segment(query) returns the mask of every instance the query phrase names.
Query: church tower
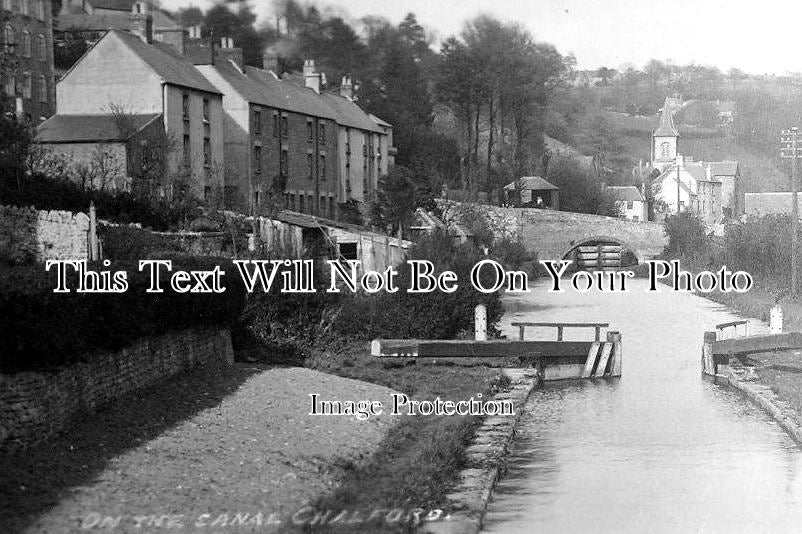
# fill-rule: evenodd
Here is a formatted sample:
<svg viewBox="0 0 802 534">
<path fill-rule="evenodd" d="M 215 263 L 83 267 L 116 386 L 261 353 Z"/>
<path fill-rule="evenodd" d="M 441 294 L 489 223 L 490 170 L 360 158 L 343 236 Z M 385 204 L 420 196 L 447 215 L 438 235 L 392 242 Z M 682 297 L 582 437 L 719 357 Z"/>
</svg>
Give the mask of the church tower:
<svg viewBox="0 0 802 534">
<path fill-rule="evenodd" d="M 678 140 L 680 136 L 673 122 L 669 99 L 667 97 L 662 109 L 658 128 L 653 132 L 652 141 L 652 167 L 662 170 L 666 166 L 674 162 L 678 153 Z"/>
</svg>

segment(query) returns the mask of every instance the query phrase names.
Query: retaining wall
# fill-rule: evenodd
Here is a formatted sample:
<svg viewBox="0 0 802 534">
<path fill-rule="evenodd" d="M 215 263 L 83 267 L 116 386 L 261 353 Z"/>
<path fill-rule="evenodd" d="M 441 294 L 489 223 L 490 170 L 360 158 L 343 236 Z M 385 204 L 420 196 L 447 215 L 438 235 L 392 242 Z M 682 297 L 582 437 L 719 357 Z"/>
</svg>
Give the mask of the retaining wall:
<svg viewBox="0 0 802 534">
<path fill-rule="evenodd" d="M 66 211 L 52 211 L 6 206 L 0 206 L 0 259 L 20 264 L 51 259 L 74 259 L 79 260 L 88 258 L 88 236 L 90 225 L 88 216 L 83 213 L 74 213 Z"/>
<path fill-rule="evenodd" d="M 140 388 L 146 387 L 185 370 L 215 361 L 233 363 L 233 353 L 229 331 L 223 330 L 195 328 L 141 340 L 120 351 L 94 354 L 87 363 L 80 363 L 52 372 L 25 372 L 8 375 L 0 373 L 0 450 L 11 450 L 25 447 L 48 438 L 63 429 L 77 413 L 93 411 L 115 399 Z"/>
</svg>

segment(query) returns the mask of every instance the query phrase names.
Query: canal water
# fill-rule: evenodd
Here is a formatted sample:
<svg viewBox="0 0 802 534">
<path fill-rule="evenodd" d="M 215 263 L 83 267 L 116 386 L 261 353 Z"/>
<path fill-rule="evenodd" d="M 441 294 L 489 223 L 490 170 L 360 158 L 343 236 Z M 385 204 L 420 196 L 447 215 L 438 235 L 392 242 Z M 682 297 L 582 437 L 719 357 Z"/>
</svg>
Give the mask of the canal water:
<svg viewBox="0 0 802 534">
<path fill-rule="evenodd" d="M 802 532 L 802 450 L 769 418 L 737 394 L 700 378 L 700 357 L 703 332 L 738 317 L 718 305 L 693 295 L 673 293 L 663 286 L 658 293 L 646 292 L 645 280 L 633 280 L 627 293 L 548 293 L 544 284 L 536 284 L 528 294 L 505 296 L 506 313 L 501 326 L 507 337 L 516 338 L 517 330 L 508 323 L 518 320 L 549 322 L 609 322 L 612 330 L 620 330 L 623 341 L 623 368 L 622 379 L 553 383 L 534 393 L 527 404 L 509 460 L 507 472 L 497 486 L 488 509 L 484 533 L 575 533 L 606 532 L 623 533 Z M 552 331 L 527 333 L 527 339 L 555 339 Z M 588 339 L 588 331 L 575 335 L 567 330 L 566 339 Z M 765 325 L 756 321 L 749 325 L 753 332 L 765 331 Z"/>
</svg>

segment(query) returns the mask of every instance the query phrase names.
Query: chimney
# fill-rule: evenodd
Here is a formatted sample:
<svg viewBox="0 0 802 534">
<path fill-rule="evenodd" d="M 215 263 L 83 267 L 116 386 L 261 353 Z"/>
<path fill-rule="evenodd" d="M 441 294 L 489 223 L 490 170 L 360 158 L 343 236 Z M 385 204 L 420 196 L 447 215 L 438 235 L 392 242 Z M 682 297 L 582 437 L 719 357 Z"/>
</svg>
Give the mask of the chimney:
<svg viewBox="0 0 802 534">
<path fill-rule="evenodd" d="M 279 71 L 279 58 L 277 52 L 272 47 L 268 47 L 265 51 L 263 55 L 263 70 L 266 70 L 272 72 L 276 75 L 282 74 Z"/>
<path fill-rule="evenodd" d="M 244 69 L 244 64 L 243 49 L 234 46 L 233 38 L 229 37 L 222 37 L 220 41 L 220 48 L 215 51 L 215 60 L 224 61 L 228 60 L 235 64 L 241 71 Z"/>
<path fill-rule="evenodd" d="M 149 44 L 153 43 L 153 20 L 149 3 L 143 0 L 140 0 L 133 3 L 129 20 L 131 24 L 131 33 L 137 35 L 140 39 Z"/>
<path fill-rule="evenodd" d="M 303 68 L 304 83 L 305 87 L 310 88 L 319 94 L 320 92 L 320 86 L 321 78 L 320 74 L 316 72 L 314 60 L 305 60 Z"/>
<path fill-rule="evenodd" d="M 342 79 L 340 89 L 340 95 L 345 98 L 352 99 L 353 97 L 353 84 L 350 75 L 345 75 Z"/>
<path fill-rule="evenodd" d="M 195 25 L 188 28 L 188 37 L 191 39 L 201 39 L 201 26 L 199 25 Z"/>
</svg>

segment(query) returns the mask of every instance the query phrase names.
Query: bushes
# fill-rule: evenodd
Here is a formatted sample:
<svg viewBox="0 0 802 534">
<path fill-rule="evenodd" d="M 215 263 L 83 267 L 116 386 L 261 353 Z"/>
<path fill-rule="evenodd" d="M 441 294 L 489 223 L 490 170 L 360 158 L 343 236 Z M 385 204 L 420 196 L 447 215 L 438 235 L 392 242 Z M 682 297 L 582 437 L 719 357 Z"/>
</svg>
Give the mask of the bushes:
<svg viewBox="0 0 802 534">
<path fill-rule="evenodd" d="M 447 270 L 453 270 L 458 276 L 459 288 L 453 293 L 444 293 L 436 290 L 430 293 L 410 294 L 406 290 L 410 285 L 410 274 L 407 268 L 399 268 L 398 283 L 399 291 L 395 293 L 382 293 L 371 295 L 349 295 L 344 298 L 342 306 L 333 324 L 333 330 L 337 333 L 352 339 L 369 339 L 382 337 L 432 339 L 454 339 L 466 332 L 472 332 L 474 325 L 474 307 L 481 302 L 487 306 L 488 328 L 491 333 L 495 332 L 495 325 L 503 312 L 497 293 L 481 294 L 470 285 L 470 269 L 483 258 L 475 248 L 469 245 L 460 246 L 455 244 L 449 235 L 438 233 L 421 239 L 410 252 L 408 259 L 427 259 L 435 265 L 435 274 Z"/>
<path fill-rule="evenodd" d="M 664 253 L 671 256 L 684 256 L 693 257 L 705 249 L 708 241 L 705 231 L 705 226 L 702 220 L 694 214 L 689 212 L 685 212 L 676 215 L 672 215 L 666 218 L 665 223 L 665 231 L 666 235 L 669 239 L 669 243 Z"/>
<path fill-rule="evenodd" d="M 53 368 L 79 361 L 99 350 L 118 350 L 143 337 L 163 334 L 169 331 L 203 325 L 228 325 L 241 313 L 246 294 L 235 267 L 229 261 L 209 258 L 178 257 L 173 259 L 173 270 L 212 270 L 217 264 L 227 273 L 222 277 L 226 292 L 218 294 L 188 293 L 180 294 L 170 290 L 167 280 L 162 279 L 163 293 L 145 293 L 150 281 L 147 273 L 139 273 L 137 262 L 117 262 L 106 268 L 99 265 L 91 267 L 97 270 L 124 270 L 128 272 L 129 289 L 123 293 L 54 293 L 56 278 L 55 272 L 46 272 L 43 265 L 7 269 L 0 279 L 0 323 L 2 327 L 0 338 L 0 371 L 7 372 Z M 70 274 L 70 287 L 74 288 L 77 275 Z"/>
<path fill-rule="evenodd" d="M 115 194 L 105 191 L 85 189 L 68 180 L 37 175 L 18 179 L 5 173 L 0 178 L 0 205 L 8 205 L 24 207 L 33 206 L 41 210 L 62 210 L 76 212 L 86 212 L 93 201 L 95 205 L 98 217 L 122 224 L 136 222 L 156 230 L 168 230 L 176 228 L 184 222 L 194 217 L 195 213 L 191 203 L 170 203 L 163 199 L 149 200 L 124 192 Z"/>
</svg>

